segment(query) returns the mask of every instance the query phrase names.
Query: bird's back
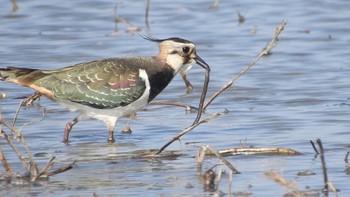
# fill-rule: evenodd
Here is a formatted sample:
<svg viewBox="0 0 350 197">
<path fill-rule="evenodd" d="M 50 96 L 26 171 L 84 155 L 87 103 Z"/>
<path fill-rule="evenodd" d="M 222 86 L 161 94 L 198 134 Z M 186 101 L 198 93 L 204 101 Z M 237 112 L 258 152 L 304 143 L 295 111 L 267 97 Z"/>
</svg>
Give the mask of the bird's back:
<svg viewBox="0 0 350 197">
<path fill-rule="evenodd" d="M 159 85 L 153 90 L 151 90 L 152 99 L 169 83 L 171 78 L 164 83 L 160 83 L 160 78 L 156 76 L 161 73 L 162 67 L 156 59 L 152 57 L 135 57 L 133 58 L 113 58 L 83 63 L 55 70 L 42 70 L 22 68 L 17 68 L 13 67 L 5 69 L 0 69 L 0 79 L 30 87 L 44 95 L 54 100 L 62 100 L 79 103 L 85 105 L 95 108 L 103 109 L 108 108 L 113 108 L 121 106 L 125 106 L 137 100 L 144 92 L 146 88 L 146 77 L 150 79 L 150 83 Z M 144 70 L 147 75 L 142 77 L 139 70 Z"/>
</svg>

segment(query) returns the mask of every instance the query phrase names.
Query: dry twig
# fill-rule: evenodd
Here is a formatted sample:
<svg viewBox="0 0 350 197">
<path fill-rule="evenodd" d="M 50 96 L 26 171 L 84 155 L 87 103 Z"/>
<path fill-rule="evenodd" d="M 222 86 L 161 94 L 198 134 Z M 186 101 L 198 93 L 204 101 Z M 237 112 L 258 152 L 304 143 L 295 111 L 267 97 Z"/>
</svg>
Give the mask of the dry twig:
<svg viewBox="0 0 350 197">
<path fill-rule="evenodd" d="M 53 172 L 49 173 L 48 170 L 50 170 L 53 165 L 53 161 L 56 157 L 52 157 L 48 162 L 46 166 L 39 172 L 37 165 L 34 160 L 30 150 L 26 143 L 24 138 L 20 131 L 3 119 L 0 113 L 0 125 L 3 125 L 9 129 L 14 136 L 14 139 L 18 139 L 21 144 L 25 150 L 28 158 L 25 158 L 20 152 L 6 132 L 0 127 L 0 136 L 4 138 L 17 156 L 26 171 L 23 177 L 29 178 L 29 180 L 33 182 L 39 179 L 40 177 L 45 176 L 53 175 L 71 169 L 73 165 L 71 163 L 68 167 L 62 168 Z M 13 175 L 11 166 L 8 163 L 2 151 L 0 149 L 0 159 L 5 169 L 8 176 L 10 177 Z M 45 117 L 45 110 L 44 108 L 43 117 L 39 121 Z M 25 124 L 22 128 L 27 125 L 34 122 L 30 122 Z M 20 176 L 17 177 L 20 178 Z"/>
<path fill-rule="evenodd" d="M 315 145 L 315 144 L 311 139 L 310 142 L 317 156 L 318 155 L 320 154 L 318 150 Z"/>
<path fill-rule="evenodd" d="M 55 156 L 51 157 L 50 159 L 45 166 L 41 171 L 31 178 L 31 182 L 32 180 L 33 182 L 37 180 L 42 176 L 46 174 L 47 174 L 48 170 L 50 170 L 52 167 L 54 163 Z"/>
<path fill-rule="evenodd" d="M 129 21 L 123 17 L 117 14 L 117 6 L 115 6 L 113 12 L 114 19 L 115 23 L 115 27 L 113 32 L 109 34 L 106 35 L 109 36 L 114 36 L 119 35 L 118 24 L 119 23 L 124 23 L 128 26 L 127 27 L 125 31 L 126 33 L 130 33 L 133 34 L 133 33 L 141 31 L 142 30 L 138 27 L 134 25 Z"/>
<path fill-rule="evenodd" d="M 326 195 L 327 197 L 328 195 L 329 190 L 328 185 L 328 177 L 326 164 L 325 160 L 324 149 L 322 143 L 320 139 L 317 139 L 316 141 L 319 147 L 320 158 L 321 160 L 323 176 L 324 184 L 324 191 Z"/>
<path fill-rule="evenodd" d="M 3 167 L 4 166 L 6 173 L 7 177 L 11 177 L 12 175 L 12 169 L 9 163 L 8 163 L 6 158 L 5 155 L 4 155 L 2 150 L 0 150 L 0 159 L 2 163 Z"/>
<path fill-rule="evenodd" d="M 73 162 L 69 164 L 54 171 L 50 172 L 49 172 L 45 175 L 50 176 L 51 176 L 67 171 L 73 168 L 74 166 L 75 168 L 75 165 L 76 161 Z"/>
<path fill-rule="evenodd" d="M 270 154 L 277 155 L 299 155 L 303 154 L 299 152 L 289 148 L 283 148 L 280 147 L 276 148 L 232 148 L 220 151 L 219 152 L 220 154 L 225 155 L 245 154 L 265 154 L 272 155 Z"/>
<path fill-rule="evenodd" d="M 317 154 L 318 152 L 320 156 L 322 169 L 323 177 L 324 186 L 323 191 L 324 195 L 327 196 L 329 195 L 329 191 L 334 192 L 335 192 L 336 196 L 338 196 L 337 191 L 333 184 L 332 183 L 328 181 L 328 176 L 326 164 L 324 150 L 322 142 L 320 139 L 317 139 L 316 142 L 318 146 L 318 150 L 314 144 L 314 142 L 310 141 L 313 146 L 314 149 Z"/>
<path fill-rule="evenodd" d="M 237 174 L 241 173 L 235 168 L 234 168 L 232 164 L 225 159 L 220 153 L 221 152 L 214 150 L 211 146 L 207 145 L 209 146 L 206 146 L 206 149 L 219 158 L 232 172 L 232 173 Z"/>
<path fill-rule="evenodd" d="M 159 154 L 167 147 L 172 143 L 177 140 L 182 136 L 186 134 L 188 132 L 192 130 L 199 125 L 203 123 L 205 123 L 212 119 L 222 115 L 224 113 L 215 113 L 211 115 L 196 123 L 195 123 L 189 127 L 188 127 L 179 133 L 174 137 L 169 142 L 162 146 L 156 154 L 156 155 Z"/>
<path fill-rule="evenodd" d="M 198 108 L 193 106 L 184 104 L 171 102 L 164 101 L 161 101 L 157 102 L 152 102 L 148 104 L 151 105 L 168 105 L 182 107 L 186 109 L 186 111 L 191 111 L 195 110 L 198 111 Z"/>
<path fill-rule="evenodd" d="M 283 30 L 286 24 L 285 20 L 283 20 L 280 24 L 278 28 L 277 28 L 273 37 L 271 41 L 270 42 L 255 59 L 254 61 L 242 70 L 239 74 L 234 77 L 218 91 L 204 104 L 204 102 L 206 94 L 209 81 L 209 76 L 210 70 L 206 70 L 205 77 L 204 85 L 198 109 L 197 116 L 195 120 L 190 127 L 187 128 L 182 131 L 178 134 L 171 140 L 162 147 L 156 154 L 160 153 L 167 147 L 172 143 L 177 140 L 182 136 L 193 129 L 200 124 L 208 121 L 208 118 L 211 119 L 213 115 L 217 116 L 222 114 L 218 113 L 212 115 L 208 117 L 201 121 L 200 120 L 202 113 L 215 99 L 218 96 L 224 91 L 231 86 L 234 82 L 236 80 L 245 73 L 264 55 L 266 55 L 270 53 L 270 52 L 276 44 L 279 39 L 279 36 Z"/>
<path fill-rule="evenodd" d="M 277 183 L 292 191 L 289 193 L 291 196 L 295 196 L 298 197 L 303 196 L 302 192 L 298 189 L 297 185 L 292 181 L 289 181 L 287 180 L 283 177 L 282 176 L 275 173 L 271 171 L 272 172 L 266 172 L 265 175 L 273 180 Z"/>
<path fill-rule="evenodd" d="M 248 71 L 249 69 L 259 61 L 262 56 L 270 54 L 271 51 L 276 45 L 280 35 L 284 29 L 286 25 L 286 21 L 284 19 L 280 24 L 278 28 L 276 30 L 272 39 L 267 45 L 255 59 L 239 73 L 228 81 L 225 85 L 211 96 L 204 106 L 204 111 L 221 93 L 233 85 L 235 81 Z"/>
<path fill-rule="evenodd" d="M 27 163 L 25 158 L 20 152 L 17 147 L 16 147 L 12 141 L 8 136 L 2 129 L 1 132 L 2 137 L 4 137 L 7 142 L 7 143 L 12 149 L 15 153 L 20 161 L 23 167 L 25 168 L 26 172 L 25 174 L 29 174 L 30 172 L 30 165 L 28 164 Z M 9 128 L 12 131 L 10 132 L 16 133 L 16 129 L 13 127 L 3 119 L 1 117 L 0 122 L 0 124 L 2 124 Z"/>
</svg>

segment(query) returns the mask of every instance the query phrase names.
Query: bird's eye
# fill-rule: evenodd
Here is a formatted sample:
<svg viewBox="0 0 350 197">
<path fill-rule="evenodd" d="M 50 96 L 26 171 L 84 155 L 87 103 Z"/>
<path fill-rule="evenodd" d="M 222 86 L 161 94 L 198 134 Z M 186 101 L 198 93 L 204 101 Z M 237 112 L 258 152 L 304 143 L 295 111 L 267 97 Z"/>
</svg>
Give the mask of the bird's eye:
<svg viewBox="0 0 350 197">
<path fill-rule="evenodd" d="M 191 49 L 187 46 L 185 47 L 183 47 L 182 50 L 184 53 L 188 53 L 190 50 Z"/>
</svg>

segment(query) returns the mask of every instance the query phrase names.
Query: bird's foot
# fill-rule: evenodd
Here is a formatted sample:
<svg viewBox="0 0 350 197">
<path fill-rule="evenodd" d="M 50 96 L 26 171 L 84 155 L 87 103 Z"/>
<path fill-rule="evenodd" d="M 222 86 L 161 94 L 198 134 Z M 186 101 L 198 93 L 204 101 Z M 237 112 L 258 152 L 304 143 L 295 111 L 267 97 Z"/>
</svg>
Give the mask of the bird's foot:
<svg viewBox="0 0 350 197">
<path fill-rule="evenodd" d="M 64 138 L 62 142 L 66 145 L 70 145 L 70 140 L 67 139 L 69 138 Z"/>
<path fill-rule="evenodd" d="M 110 143 L 114 143 L 115 142 L 114 135 L 114 130 L 109 130 L 108 133 L 108 137 L 107 142 Z"/>
<path fill-rule="evenodd" d="M 108 137 L 108 138 L 107 142 L 110 143 L 115 143 L 115 141 L 114 137 Z"/>
</svg>

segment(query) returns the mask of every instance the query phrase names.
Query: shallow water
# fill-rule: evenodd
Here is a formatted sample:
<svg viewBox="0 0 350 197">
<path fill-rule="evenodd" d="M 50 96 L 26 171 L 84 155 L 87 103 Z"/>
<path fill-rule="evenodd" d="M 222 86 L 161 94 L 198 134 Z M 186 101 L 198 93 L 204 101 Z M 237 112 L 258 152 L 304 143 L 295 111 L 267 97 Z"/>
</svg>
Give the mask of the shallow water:
<svg viewBox="0 0 350 197">
<path fill-rule="evenodd" d="M 61 144 L 65 124 L 77 115 L 46 99 L 41 99 L 41 106 L 47 109 L 45 120 L 24 127 L 23 134 L 41 168 L 53 154 L 57 157 L 54 169 L 77 160 L 77 167 L 44 181 L 29 185 L 14 181 L 9 184 L 2 182 L 0 196 L 92 196 L 94 192 L 99 196 L 210 196 L 220 193 L 204 191 L 202 182 L 196 174 L 196 161 L 194 157 L 199 146 L 210 145 L 218 150 L 240 146 L 242 141 L 247 147 L 289 147 L 305 154 L 298 156 L 264 156 L 246 155 L 226 157 L 242 174 L 234 175 L 231 190 L 235 194 L 246 192 L 254 196 L 281 196 L 290 191 L 270 179 L 263 174 L 271 170 L 296 183 L 300 190 L 321 190 L 323 185 L 320 157 L 315 158 L 309 141 L 320 138 L 325 148 L 329 179 L 338 190 L 340 197 L 350 192 L 348 185 L 349 176 L 345 171 L 344 157 L 349 148 L 350 108 L 350 93 L 349 45 L 350 41 L 349 12 L 350 2 L 345 0 L 323 1 L 222 1 L 216 9 L 209 8 L 213 1 L 195 1 L 151 2 L 148 29 L 145 23 L 145 2 L 111 1 L 82 1 L 64 2 L 54 0 L 49 2 L 39 1 L 19 1 L 19 11 L 12 13 L 10 1 L 4 2 L 0 9 L 0 67 L 11 66 L 52 69 L 86 61 L 117 56 L 130 56 L 153 55 L 158 51 L 156 44 L 143 39 L 136 34 L 127 33 L 125 24 L 118 24 L 118 34 L 112 34 L 115 28 L 113 9 L 117 5 L 117 13 L 142 29 L 140 34 L 163 38 L 175 36 L 185 38 L 196 42 L 198 54 L 212 67 L 209 96 L 217 90 L 252 60 L 270 40 L 276 27 L 285 18 L 288 24 L 271 56 L 264 57 L 229 89 L 219 96 L 208 108 L 204 116 L 227 109 L 228 113 L 199 126 L 164 151 L 172 156 L 153 159 L 142 159 L 137 156 L 152 149 L 158 149 L 180 131 L 192 123 L 195 113 L 186 113 L 184 109 L 170 106 L 149 106 L 132 120 L 124 119 L 118 122 L 116 134 L 117 143 L 112 145 L 106 143 L 107 133 L 104 125 L 96 121 L 85 121 L 76 125 L 71 134 L 71 146 Z M 194 64 L 188 76 L 195 88 L 194 92 L 187 95 L 181 78 L 177 77 L 156 100 L 179 102 L 197 106 L 205 71 Z M 0 101 L 0 110 L 4 118 L 11 121 L 22 96 L 29 96 L 34 91 L 0 81 L 0 91 L 8 95 Z M 41 119 L 43 108 L 31 107 L 21 110 L 17 123 L 18 127 L 27 122 Z M 0 145 L 10 163 L 22 173 L 20 163 L 2 138 Z M 223 174 L 218 191 L 225 193 L 229 192 L 228 174 Z M 118 132 L 129 122 L 134 133 L 127 135 Z M 216 159 L 206 159 L 203 167 L 207 169 L 220 162 Z M 316 173 L 311 176 L 298 176 L 297 173 L 307 169 Z M 243 24 L 238 23 L 236 11 L 240 11 L 246 18 Z"/>
</svg>

